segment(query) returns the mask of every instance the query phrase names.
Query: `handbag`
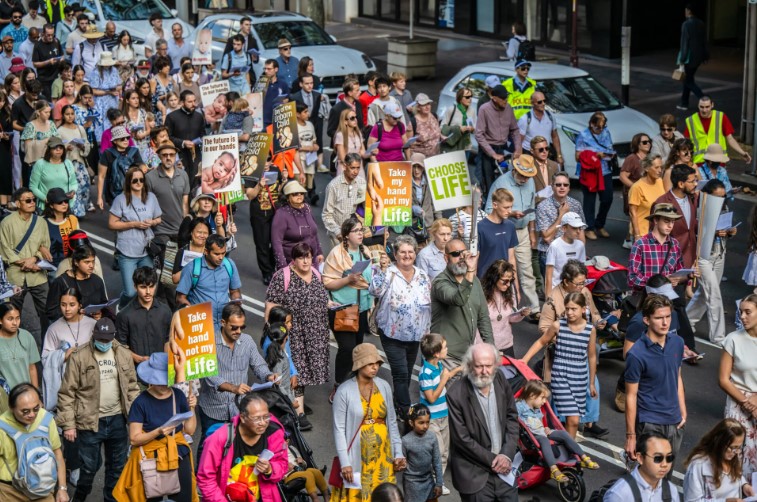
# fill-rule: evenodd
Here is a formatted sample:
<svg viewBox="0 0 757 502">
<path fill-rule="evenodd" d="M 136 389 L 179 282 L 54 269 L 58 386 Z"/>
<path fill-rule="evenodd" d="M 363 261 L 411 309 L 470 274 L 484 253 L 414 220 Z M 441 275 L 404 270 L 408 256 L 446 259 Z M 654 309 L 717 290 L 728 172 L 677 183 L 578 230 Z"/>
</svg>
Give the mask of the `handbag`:
<svg viewBox="0 0 757 502">
<path fill-rule="evenodd" d="M 139 463 L 145 495 L 147 499 L 151 498 L 162 497 L 178 493 L 181 489 L 179 479 L 178 468 L 173 470 L 165 471 L 158 471 L 157 466 L 157 455 L 152 458 L 147 458 L 144 451 L 143 447 L 140 446 L 141 459 Z M 176 414 L 176 398 L 172 390 L 173 400 L 173 412 L 172 416 Z"/>
<path fill-rule="evenodd" d="M 341 475 L 341 464 L 338 455 L 333 457 L 329 480 L 329 485 L 330 485 L 336 488 L 343 488 L 344 481 Z M 367 411 L 363 417 L 348 446 L 347 452 L 349 452 L 357 436 L 361 429 L 363 423 L 367 417 Z M 372 397 L 374 388 L 372 384 L 370 396 Z M 368 408 L 370 410 L 370 400 Z"/>
<path fill-rule="evenodd" d="M 671 78 L 674 80 L 679 81 L 683 81 L 685 78 L 685 71 L 683 65 L 680 65 L 679 68 L 675 69 L 672 74 Z"/>
<path fill-rule="evenodd" d="M 351 332 L 355 333 L 359 332 L 359 303 L 341 309 L 336 311 L 335 314 L 333 330 L 336 332 Z"/>
</svg>

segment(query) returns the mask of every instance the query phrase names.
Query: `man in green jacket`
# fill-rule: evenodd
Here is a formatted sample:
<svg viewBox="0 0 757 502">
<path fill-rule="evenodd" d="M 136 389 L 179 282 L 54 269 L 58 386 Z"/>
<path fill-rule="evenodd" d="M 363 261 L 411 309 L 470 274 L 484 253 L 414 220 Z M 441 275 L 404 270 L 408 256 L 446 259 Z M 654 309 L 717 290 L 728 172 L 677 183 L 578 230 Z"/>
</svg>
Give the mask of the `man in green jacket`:
<svg viewBox="0 0 757 502">
<path fill-rule="evenodd" d="M 478 256 L 470 253 L 462 240 L 454 239 L 447 243 L 445 249 L 446 269 L 435 278 L 432 284 L 432 317 L 431 332 L 442 334 L 447 342 L 448 356 L 442 363 L 446 369 L 451 370 L 459 366 L 468 347 L 474 343 L 476 332 L 479 332 L 484 342 L 493 344 L 494 342 L 487 304 L 481 284 L 476 275 Z"/>
</svg>

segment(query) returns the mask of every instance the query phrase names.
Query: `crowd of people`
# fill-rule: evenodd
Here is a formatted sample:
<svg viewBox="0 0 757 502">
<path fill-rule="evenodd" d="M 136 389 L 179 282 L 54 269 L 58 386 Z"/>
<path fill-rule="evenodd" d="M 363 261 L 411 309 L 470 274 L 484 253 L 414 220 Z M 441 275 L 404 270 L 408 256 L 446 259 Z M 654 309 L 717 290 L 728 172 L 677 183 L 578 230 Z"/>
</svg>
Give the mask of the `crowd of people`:
<svg viewBox="0 0 757 502">
<path fill-rule="evenodd" d="M 255 87 L 256 73 L 230 72 L 256 59 L 250 18 L 244 17 L 217 64 L 194 66 L 180 23 L 165 32 L 159 15 L 152 16 L 147 59 L 137 60 L 130 34 L 109 22 L 101 33 L 80 6 L 63 2 L 0 1 L 0 79 L 0 255 L 0 408 L 0 499 L 5 500 L 141 500 L 280 501 L 287 487 L 298 486 L 314 501 L 429 501 L 450 493 L 443 476 L 449 465 L 453 486 L 465 501 L 517 501 L 518 485 L 509 481 L 522 429 L 536 437 L 552 480 L 568 484 L 549 443 L 564 446 L 585 470 L 601 467 L 575 442 L 578 434 L 600 438 L 610 432 L 600 424 L 597 366 L 599 338 L 621 330 L 625 368 L 614 392 L 616 405 L 625 413 L 625 452 L 639 466 L 604 491 L 604 499 L 679 500 L 678 491 L 668 482 L 688 420 L 681 363 L 698 364 L 694 328 L 706 316 L 710 341 L 723 347 L 718 383 L 727 396 L 724 416 L 688 455 L 683 490 L 686 501 L 752 497 L 751 475 L 757 471 L 757 381 L 753 373 L 757 332 L 757 290 L 740 302 L 736 331 L 728 334 L 721 290 L 727 244 L 738 229 L 722 228 L 704 242 L 697 208 L 704 196 L 732 202 L 733 190 L 726 167 L 729 149 L 750 160 L 733 136 L 732 124 L 697 87 L 698 110 L 680 125 L 670 113 L 660 117 L 658 134 L 639 130 L 621 167 L 604 114 L 596 111 L 575 141 L 581 199 L 572 198 L 555 119 L 526 59 L 515 58 L 513 78 L 486 77 L 486 92 L 473 107 L 474 88 L 459 88 L 455 104 L 436 117 L 428 94 L 412 94 L 402 73 L 347 76 L 334 104 L 322 92 L 312 58 L 291 56 L 292 41 L 278 40 L 279 57 L 264 61 L 263 128 L 271 132 L 274 106 L 295 101 L 301 148 L 269 153 L 264 176 L 244 178 L 259 274 L 267 290 L 260 348 L 248 329 L 237 260 L 235 209 L 204 190 L 197 139 L 216 132 L 241 131 L 242 144 L 258 133 L 243 97 Z M 366 170 L 382 161 L 407 161 L 412 173 L 413 226 L 405 228 L 366 224 Z M 592 241 L 611 238 L 606 226 L 618 175 L 629 225 L 622 246 L 629 250 L 627 295 L 609 308 L 599 306 L 589 287 L 589 273 L 616 268 L 603 256 L 592 256 Z M 443 213 L 435 209 L 424 162 L 427 158 L 452 151 L 464 151 L 483 202 Z M 208 301 L 211 305 L 218 374 L 193 381 L 178 343 L 176 311 Z M 306 390 L 329 384 L 336 457 L 326 478 L 297 437 L 312 428 Z M 115 233 L 116 255 L 105 261 L 79 225 L 98 209 L 108 212 L 107 227 Z M 504 357 L 533 364 L 541 353 L 537 378 L 515 391 L 500 367 Z M 233 89 L 202 110 L 198 86 L 221 78 Z M 538 324 L 540 336 L 523 355 L 515 352 L 514 338 L 524 321 Z M 754 210 L 745 283 L 757 287 L 757 214 Z M 285 415 L 253 382 L 269 382 L 293 412 Z M 330 173 L 320 218 L 315 214 L 317 173 Z M 105 286 L 103 264 L 120 271 L 121 286 Z M 92 495 L 95 476 L 105 463 L 103 494 Z M 556 428 L 544 425 L 550 405 L 560 420 Z M 420 351 L 419 389 L 411 384 Z M 335 364 L 330 364 L 330 336 L 337 342 Z M 378 375 L 386 361 L 392 383 Z M 29 441 L 47 456 L 34 459 Z M 322 155 L 326 145 L 333 147 L 330 164 Z M 711 250 L 700 257 L 700 240 Z M 23 309 L 29 295 L 35 312 Z"/>
</svg>

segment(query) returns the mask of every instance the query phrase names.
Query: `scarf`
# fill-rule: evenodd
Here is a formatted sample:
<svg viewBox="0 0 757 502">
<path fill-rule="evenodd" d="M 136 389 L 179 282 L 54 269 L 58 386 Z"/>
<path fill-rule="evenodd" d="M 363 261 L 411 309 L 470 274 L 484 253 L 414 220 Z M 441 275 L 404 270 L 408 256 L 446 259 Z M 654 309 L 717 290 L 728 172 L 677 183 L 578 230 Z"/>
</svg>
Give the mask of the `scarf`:
<svg viewBox="0 0 757 502">
<path fill-rule="evenodd" d="M 344 272 L 350 270 L 354 264 L 352 259 L 347 249 L 340 243 L 329 254 L 325 262 L 322 278 L 324 285 L 328 285 L 330 282 L 344 278 Z M 362 275 L 357 286 L 349 286 L 359 290 L 365 290 L 369 287 L 367 281 Z"/>
<path fill-rule="evenodd" d="M 468 126 L 467 108 L 463 106 L 462 105 L 461 103 L 457 103 L 457 108 L 460 112 L 462 116 L 462 125 L 464 126 Z"/>
</svg>

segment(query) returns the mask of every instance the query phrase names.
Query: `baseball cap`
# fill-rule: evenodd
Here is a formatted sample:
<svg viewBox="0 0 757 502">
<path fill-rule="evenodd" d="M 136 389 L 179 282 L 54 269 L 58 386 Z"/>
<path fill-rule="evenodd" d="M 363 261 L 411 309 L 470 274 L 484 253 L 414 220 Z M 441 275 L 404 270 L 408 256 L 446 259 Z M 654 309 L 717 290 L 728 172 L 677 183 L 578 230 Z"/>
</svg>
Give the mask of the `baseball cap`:
<svg viewBox="0 0 757 502">
<path fill-rule="evenodd" d="M 501 99 L 507 99 L 508 93 L 506 89 L 503 85 L 496 85 L 496 86 L 492 88 L 491 94 L 493 97 L 497 97 Z"/>
<path fill-rule="evenodd" d="M 403 118 L 403 113 L 398 104 L 393 101 L 391 101 L 384 104 L 383 109 L 384 113 L 397 119 Z"/>
<path fill-rule="evenodd" d="M 564 214 L 560 222 L 560 225 L 569 225 L 575 228 L 582 228 L 586 227 L 586 225 L 581 218 L 577 213 L 571 211 Z"/>
<path fill-rule="evenodd" d="M 501 84 L 501 79 L 498 77 L 494 75 L 489 75 L 485 80 L 486 87 L 493 89 L 495 87 Z"/>
<path fill-rule="evenodd" d="M 93 332 L 93 336 L 94 340 L 108 342 L 114 340 L 116 333 L 116 328 L 113 322 L 109 317 L 103 317 L 96 322 Z"/>
</svg>

